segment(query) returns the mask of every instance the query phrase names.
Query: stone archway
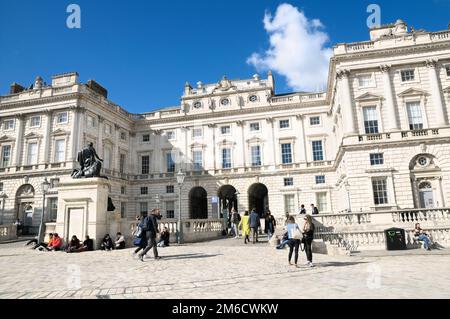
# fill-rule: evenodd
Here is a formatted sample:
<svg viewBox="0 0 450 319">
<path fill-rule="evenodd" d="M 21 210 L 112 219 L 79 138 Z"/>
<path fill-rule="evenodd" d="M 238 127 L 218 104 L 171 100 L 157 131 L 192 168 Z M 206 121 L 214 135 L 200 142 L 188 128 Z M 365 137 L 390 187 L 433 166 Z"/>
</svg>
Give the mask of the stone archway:
<svg viewBox="0 0 450 319">
<path fill-rule="evenodd" d="M 268 190 L 266 186 L 264 184 L 260 183 L 256 183 L 252 185 L 251 185 L 248 190 L 248 200 L 249 208 L 250 210 L 255 209 L 258 214 L 262 217 L 269 208 L 269 203 Z"/>
<path fill-rule="evenodd" d="M 38 228 L 36 225 L 36 217 L 38 217 L 34 215 L 35 192 L 34 187 L 30 184 L 24 184 L 17 190 L 15 199 L 16 213 L 16 219 L 20 219 L 23 224 L 23 230 L 22 234 L 27 235 L 36 235 Z"/>
<path fill-rule="evenodd" d="M 237 210 L 238 212 L 238 203 L 237 192 L 236 188 L 231 185 L 224 185 L 219 188 L 218 193 L 218 197 L 220 201 L 220 208 L 219 206 L 221 216 L 223 216 L 223 211 L 226 210 L 230 213 L 233 208 Z"/>
<path fill-rule="evenodd" d="M 442 184 L 442 173 L 435 157 L 436 156 L 426 153 L 415 155 L 409 164 L 412 192 L 414 203 L 414 208 L 420 208 L 431 209 L 437 207 L 445 207 Z"/>
<path fill-rule="evenodd" d="M 208 219 L 208 209 L 207 194 L 206 190 L 202 187 L 193 187 L 189 193 L 189 213 L 190 219 Z"/>
</svg>

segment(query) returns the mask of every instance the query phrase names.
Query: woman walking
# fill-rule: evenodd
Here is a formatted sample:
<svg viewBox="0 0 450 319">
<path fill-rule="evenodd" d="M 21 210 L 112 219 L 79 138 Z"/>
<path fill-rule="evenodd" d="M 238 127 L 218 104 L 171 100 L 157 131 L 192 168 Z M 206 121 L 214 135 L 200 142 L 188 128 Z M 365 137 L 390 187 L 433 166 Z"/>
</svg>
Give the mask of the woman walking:
<svg viewBox="0 0 450 319">
<path fill-rule="evenodd" d="M 291 261 L 292 260 L 292 256 L 295 250 L 294 262 L 295 260 L 295 266 L 298 267 L 298 257 L 299 249 L 301 242 L 302 234 L 299 226 L 296 224 L 295 219 L 292 215 L 288 219 L 286 229 L 288 234 L 289 242 L 288 244 L 289 248 L 289 253 L 288 257 L 289 265 L 293 265 Z"/>
<path fill-rule="evenodd" d="M 314 234 L 315 226 L 313 222 L 312 217 L 311 215 L 305 215 L 304 220 L 305 222 L 302 229 L 304 246 L 305 248 L 305 252 L 307 259 L 307 266 L 312 267 L 314 266 L 312 262 L 313 258 L 312 253 L 312 243 L 314 238 Z"/>
<path fill-rule="evenodd" d="M 242 234 L 244 238 L 244 243 L 247 244 L 247 242 L 250 242 L 249 236 L 250 234 L 250 218 L 248 210 L 247 212 L 246 210 L 243 217 L 242 217 L 238 228 L 241 227 L 242 227 Z"/>
</svg>

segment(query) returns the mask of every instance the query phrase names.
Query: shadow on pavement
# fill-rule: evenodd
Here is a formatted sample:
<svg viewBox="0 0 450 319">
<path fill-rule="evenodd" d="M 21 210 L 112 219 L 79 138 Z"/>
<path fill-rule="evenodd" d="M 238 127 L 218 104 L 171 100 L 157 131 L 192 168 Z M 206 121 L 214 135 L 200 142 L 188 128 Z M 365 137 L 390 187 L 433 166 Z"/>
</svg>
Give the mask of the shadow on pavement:
<svg viewBox="0 0 450 319">
<path fill-rule="evenodd" d="M 223 255 L 221 254 L 180 254 L 176 255 L 161 255 L 161 260 L 170 260 L 177 259 L 175 260 L 184 259 L 192 259 L 209 258 Z"/>
<path fill-rule="evenodd" d="M 362 264 L 367 264 L 370 262 L 322 262 L 315 265 L 318 267 L 339 267 L 352 266 Z"/>
</svg>

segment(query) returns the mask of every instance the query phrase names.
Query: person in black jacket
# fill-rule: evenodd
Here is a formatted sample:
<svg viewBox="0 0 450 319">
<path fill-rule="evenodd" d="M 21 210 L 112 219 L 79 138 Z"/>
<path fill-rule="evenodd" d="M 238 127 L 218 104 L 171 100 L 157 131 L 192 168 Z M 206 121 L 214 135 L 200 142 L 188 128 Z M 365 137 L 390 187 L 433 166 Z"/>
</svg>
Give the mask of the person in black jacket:
<svg viewBox="0 0 450 319">
<path fill-rule="evenodd" d="M 106 234 L 102 241 L 101 246 L 101 250 L 103 250 L 110 251 L 114 249 L 113 241 L 112 240 L 109 234 Z"/>
<path fill-rule="evenodd" d="M 164 227 L 164 228 L 160 235 L 160 239 L 158 242 L 157 246 L 160 247 L 165 247 L 169 246 L 170 242 L 170 233 L 167 227 Z"/>
<path fill-rule="evenodd" d="M 269 242 L 275 232 L 276 225 L 276 221 L 272 214 L 271 214 L 270 210 L 268 210 L 265 217 L 265 227 L 264 231 L 268 236 L 268 238 Z"/>
<path fill-rule="evenodd" d="M 315 226 L 311 215 L 305 215 L 304 220 L 305 222 L 302 228 L 304 248 L 305 248 L 305 252 L 307 259 L 307 266 L 312 267 L 313 267 L 313 262 L 312 264 L 313 259 L 312 250 L 312 244 L 314 237 Z"/>
<path fill-rule="evenodd" d="M 317 207 L 316 208 L 314 204 L 311 204 L 311 209 L 312 215 L 318 215 L 319 213 L 319 211 Z"/>
<path fill-rule="evenodd" d="M 161 218 L 160 211 L 159 209 L 153 209 L 149 215 L 144 219 L 143 228 L 147 242 L 147 246 L 138 256 L 140 261 L 144 261 L 144 257 L 148 252 L 149 250 L 153 248 L 154 258 L 159 259 L 161 258 L 158 254 L 156 239 L 157 233 L 159 232 L 157 220 Z"/>
</svg>

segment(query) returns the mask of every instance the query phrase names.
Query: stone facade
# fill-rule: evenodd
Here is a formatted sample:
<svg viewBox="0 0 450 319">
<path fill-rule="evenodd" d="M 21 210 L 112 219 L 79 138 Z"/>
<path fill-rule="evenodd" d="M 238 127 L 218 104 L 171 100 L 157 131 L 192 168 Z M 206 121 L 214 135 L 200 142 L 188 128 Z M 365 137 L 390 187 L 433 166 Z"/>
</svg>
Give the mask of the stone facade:
<svg viewBox="0 0 450 319">
<path fill-rule="evenodd" d="M 181 191 L 182 218 L 217 218 L 226 197 L 242 211 L 256 206 L 261 211 L 268 208 L 279 218 L 287 212 L 296 213 L 301 205 L 315 203 L 323 214 L 347 211 L 370 211 L 441 207 L 450 206 L 450 136 L 449 115 L 450 93 L 450 31 L 433 32 L 409 31 L 401 20 L 395 25 L 371 31 L 371 41 L 337 45 L 331 60 L 327 92 L 277 95 L 273 76 L 270 72 L 264 80 L 258 76 L 245 80 L 229 80 L 225 77 L 216 84 L 197 83 L 195 87 L 186 82 L 180 105 L 144 114 L 132 114 L 105 98 L 105 93 L 97 92 L 78 81 L 78 74 L 72 73 L 54 76 L 51 85 L 45 85 L 39 77 L 33 88 L 0 97 L 1 197 L 1 223 L 9 223 L 18 217 L 23 219 L 25 211 L 32 214 L 31 225 L 38 226 L 42 200 L 41 183 L 46 178 L 55 182 L 47 197 L 46 220 L 57 218 L 51 207 L 58 195 L 56 184 L 58 178 L 69 175 L 75 166 L 76 151 L 88 142 L 93 142 L 100 156 L 104 158 L 104 174 L 109 177 L 112 198 L 123 219 L 133 220 L 140 212 L 158 206 L 166 218 L 178 216 L 178 190 L 175 173 L 182 169 L 187 175 Z M 215 206 L 216 196 L 220 197 L 219 206 Z"/>
</svg>

